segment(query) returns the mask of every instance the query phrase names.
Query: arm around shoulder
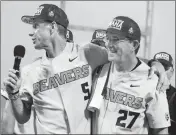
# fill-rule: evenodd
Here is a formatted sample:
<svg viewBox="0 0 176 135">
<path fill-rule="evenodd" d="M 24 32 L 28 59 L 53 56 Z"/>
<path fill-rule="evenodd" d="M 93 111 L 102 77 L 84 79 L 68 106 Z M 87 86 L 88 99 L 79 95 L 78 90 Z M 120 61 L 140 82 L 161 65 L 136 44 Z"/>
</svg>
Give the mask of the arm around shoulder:
<svg viewBox="0 0 176 135">
<path fill-rule="evenodd" d="M 92 43 L 88 43 L 90 44 L 85 45 L 83 49 L 84 49 L 85 58 L 90 66 L 91 66 L 92 70 L 96 69 L 95 68 L 108 62 L 108 56 L 107 49 L 103 47 L 101 47 Z"/>
</svg>

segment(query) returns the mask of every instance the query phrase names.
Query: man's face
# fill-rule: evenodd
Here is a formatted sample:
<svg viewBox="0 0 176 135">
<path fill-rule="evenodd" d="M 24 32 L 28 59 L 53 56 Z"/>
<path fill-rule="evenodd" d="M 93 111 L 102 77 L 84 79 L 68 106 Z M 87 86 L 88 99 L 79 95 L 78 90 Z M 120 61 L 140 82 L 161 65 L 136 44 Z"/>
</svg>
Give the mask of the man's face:
<svg viewBox="0 0 176 135">
<path fill-rule="evenodd" d="M 118 35 L 113 34 L 108 32 L 107 35 L 106 40 L 105 40 L 108 51 L 108 57 L 109 61 L 120 62 L 122 62 L 129 58 L 131 54 L 132 44 L 128 39 L 120 39 L 116 36 Z"/>
<path fill-rule="evenodd" d="M 33 24 L 33 33 L 29 35 L 32 37 L 33 43 L 35 45 L 35 49 L 43 49 L 47 48 L 51 41 L 50 38 L 51 37 L 49 23 L 39 20 L 37 21 Z"/>
</svg>

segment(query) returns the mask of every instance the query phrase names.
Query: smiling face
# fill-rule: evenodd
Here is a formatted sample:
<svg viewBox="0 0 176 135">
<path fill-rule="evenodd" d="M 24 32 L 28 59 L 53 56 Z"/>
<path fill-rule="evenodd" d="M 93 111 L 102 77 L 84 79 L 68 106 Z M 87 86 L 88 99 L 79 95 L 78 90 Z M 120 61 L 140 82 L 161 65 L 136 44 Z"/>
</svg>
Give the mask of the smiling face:
<svg viewBox="0 0 176 135">
<path fill-rule="evenodd" d="M 108 51 L 108 57 L 109 61 L 113 61 L 117 63 L 126 61 L 126 60 L 130 58 L 133 51 L 131 50 L 135 49 L 133 47 L 133 43 L 129 41 L 129 40 L 125 38 L 121 39 L 118 38 L 116 34 L 113 34 L 109 32 L 107 32 L 106 41 L 105 40 Z"/>
<path fill-rule="evenodd" d="M 32 37 L 33 43 L 35 45 L 35 49 L 43 49 L 47 48 L 50 43 L 51 43 L 51 34 L 50 29 L 51 31 L 51 26 L 49 25 L 50 23 L 39 20 L 37 21 L 33 24 L 33 32 L 32 34 L 28 34 Z"/>
</svg>

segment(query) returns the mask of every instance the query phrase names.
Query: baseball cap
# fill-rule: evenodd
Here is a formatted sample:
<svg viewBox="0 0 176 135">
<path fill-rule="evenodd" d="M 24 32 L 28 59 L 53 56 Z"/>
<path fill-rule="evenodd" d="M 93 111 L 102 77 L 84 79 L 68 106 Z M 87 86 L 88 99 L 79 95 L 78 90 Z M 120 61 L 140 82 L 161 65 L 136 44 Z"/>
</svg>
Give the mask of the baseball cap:
<svg viewBox="0 0 176 135">
<path fill-rule="evenodd" d="M 169 67 L 173 67 L 173 60 L 170 54 L 169 54 L 165 52 L 160 52 L 154 55 L 154 60 L 158 60 L 161 64 L 163 64 L 164 67 L 167 67 L 165 66 Z"/>
<path fill-rule="evenodd" d="M 131 40 L 137 40 L 139 43 L 141 38 L 141 33 L 140 29 L 138 25 L 135 21 L 128 17 L 124 16 L 118 16 L 114 18 L 110 23 L 107 29 L 107 33 L 108 32 L 116 34 L 119 39 L 122 39 L 127 38 Z"/>
<path fill-rule="evenodd" d="M 72 32 L 68 29 L 67 30 L 66 36 L 67 42 L 73 42 L 73 36 Z"/>
<path fill-rule="evenodd" d="M 96 29 L 98 30 L 95 30 L 92 36 L 92 38 L 91 42 L 96 41 L 94 40 L 99 40 L 102 41 L 100 40 L 104 41 L 103 40 L 106 36 L 106 30 L 100 29 Z"/>
<path fill-rule="evenodd" d="M 29 15 L 22 16 L 21 20 L 26 23 L 31 24 L 33 24 L 34 23 L 36 19 L 40 19 L 46 21 L 52 22 L 54 21 L 59 24 L 66 28 L 68 27 L 69 22 L 67 16 L 63 10 L 57 6 L 52 4 L 43 4 L 39 6 L 34 16 L 27 16 Z"/>
</svg>

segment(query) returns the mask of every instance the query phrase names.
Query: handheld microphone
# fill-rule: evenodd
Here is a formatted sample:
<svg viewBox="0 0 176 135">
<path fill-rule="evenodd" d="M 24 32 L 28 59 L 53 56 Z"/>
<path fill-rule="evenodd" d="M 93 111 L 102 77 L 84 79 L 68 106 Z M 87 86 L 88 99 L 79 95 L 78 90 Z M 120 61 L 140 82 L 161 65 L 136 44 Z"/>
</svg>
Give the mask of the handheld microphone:
<svg viewBox="0 0 176 135">
<path fill-rule="evenodd" d="M 19 71 L 21 60 L 24 56 L 25 54 L 25 47 L 21 45 L 17 45 L 16 47 L 15 45 L 14 51 L 14 55 L 15 59 L 13 69 L 18 70 Z M 17 72 L 17 76 L 19 76 L 19 72 Z"/>
</svg>

